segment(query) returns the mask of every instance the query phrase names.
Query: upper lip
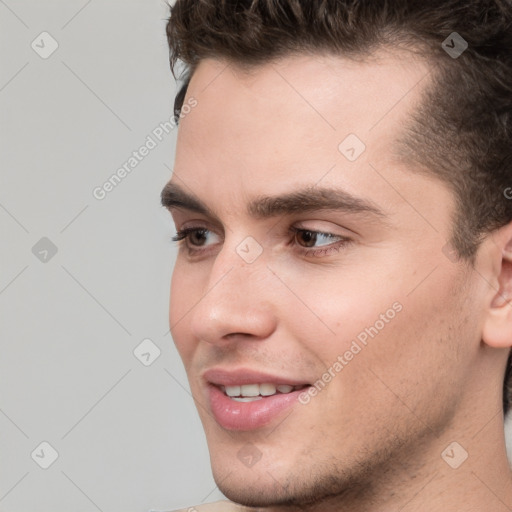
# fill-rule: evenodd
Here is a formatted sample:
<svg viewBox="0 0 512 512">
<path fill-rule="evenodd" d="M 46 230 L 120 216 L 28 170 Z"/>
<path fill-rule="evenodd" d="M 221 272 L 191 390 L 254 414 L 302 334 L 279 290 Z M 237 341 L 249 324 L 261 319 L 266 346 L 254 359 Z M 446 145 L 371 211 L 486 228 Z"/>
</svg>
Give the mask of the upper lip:
<svg viewBox="0 0 512 512">
<path fill-rule="evenodd" d="M 294 386 L 309 385 L 306 381 L 274 375 L 264 372 L 257 371 L 246 368 L 226 369 L 215 367 L 204 372 L 203 377 L 206 381 L 217 386 L 230 386 L 250 384 L 257 384 L 270 383 L 278 385 L 290 385 Z"/>
</svg>

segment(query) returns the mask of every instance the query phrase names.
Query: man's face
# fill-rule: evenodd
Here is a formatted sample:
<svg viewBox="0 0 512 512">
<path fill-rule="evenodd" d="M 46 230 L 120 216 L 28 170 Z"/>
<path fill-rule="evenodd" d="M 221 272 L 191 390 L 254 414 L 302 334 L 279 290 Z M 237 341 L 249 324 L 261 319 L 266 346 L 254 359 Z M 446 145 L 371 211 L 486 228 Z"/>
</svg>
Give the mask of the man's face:
<svg viewBox="0 0 512 512">
<path fill-rule="evenodd" d="M 488 290 L 483 280 L 466 273 L 463 263 L 454 262 L 446 245 L 451 233 L 454 199 L 444 184 L 414 170 L 393 156 L 394 145 L 430 78 L 425 64 L 381 52 L 379 59 L 361 63 L 336 57 L 291 57 L 255 68 L 249 74 L 217 60 L 203 60 L 193 76 L 186 96 L 198 103 L 181 121 L 172 183 L 200 201 L 213 215 L 180 207 L 171 209 L 177 229 L 196 228 L 180 248 L 171 284 L 170 321 L 172 336 L 182 358 L 207 438 L 216 483 L 227 497 L 243 504 L 300 503 L 367 485 L 366 493 L 384 483 L 394 468 L 421 466 L 428 451 L 441 452 L 446 445 L 436 437 L 456 417 L 478 348 L 481 314 L 477 303 Z M 225 395 L 222 385 L 233 386 L 231 394 L 277 392 L 272 386 L 237 388 L 239 384 L 310 385 L 288 394 L 286 386 L 273 396 L 233 399 Z M 313 208 L 313 199 L 333 200 L 320 190 L 342 191 L 345 206 L 337 209 Z M 257 201 L 307 190 L 297 209 L 291 201 Z"/>
</svg>

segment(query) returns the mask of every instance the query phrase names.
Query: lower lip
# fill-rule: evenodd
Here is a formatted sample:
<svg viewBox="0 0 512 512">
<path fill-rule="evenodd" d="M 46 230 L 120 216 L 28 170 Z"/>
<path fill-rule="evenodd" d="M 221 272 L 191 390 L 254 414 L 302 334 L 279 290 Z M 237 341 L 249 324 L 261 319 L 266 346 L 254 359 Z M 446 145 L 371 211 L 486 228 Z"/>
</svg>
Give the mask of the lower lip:
<svg viewBox="0 0 512 512">
<path fill-rule="evenodd" d="M 306 388 L 286 393 L 280 393 L 257 400 L 249 402 L 240 402 L 233 400 L 226 395 L 216 385 L 208 384 L 208 393 L 211 410 L 218 424 L 224 428 L 230 430 L 253 430 L 268 425 L 284 411 L 296 403 L 300 394 L 308 390 Z"/>
</svg>

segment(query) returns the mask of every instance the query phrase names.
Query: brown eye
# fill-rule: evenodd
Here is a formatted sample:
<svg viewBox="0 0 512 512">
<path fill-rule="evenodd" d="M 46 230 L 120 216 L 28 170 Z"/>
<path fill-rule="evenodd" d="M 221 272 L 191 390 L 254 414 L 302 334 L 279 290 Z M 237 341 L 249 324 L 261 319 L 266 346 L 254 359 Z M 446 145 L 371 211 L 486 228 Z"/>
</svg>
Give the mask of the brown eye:
<svg viewBox="0 0 512 512">
<path fill-rule="evenodd" d="M 305 247 L 312 247 L 316 244 L 317 240 L 317 233 L 310 231 L 309 231 L 304 230 L 297 233 L 297 238 L 302 238 L 305 243 Z"/>
<path fill-rule="evenodd" d="M 176 235 L 172 239 L 173 242 L 177 242 L 191 253 L 205 252 L 201 247 L 208 247 L 208 242 L 212 235 L 216 235 L 211 230 L 201 227 L 190 227 L 178 231 Z"/>
<path fill-rule="evenodd" d="M 205 233 L 206 235 L 206 230 L 202 229 L 198 230 L 195 230 L 190 232 L 189 237 L 189 241 L 193 244 L 191 245 L 195 245 L 202 246 L 206 239 Z"/>
<path fill-rule="evenodd" d="M 349 238 L 331 233 L 304 229 L 293 226 L 290 226 L 290 233 L 294 234 L 293 239 L 295 244 L 299 246 L 300 253 L 305 256 L 314 256 L 319 257 L 326 256 L 334 252 L 338 252 L 342 249 L 340 248 L 349 246 L 354 241 Z M 319 242 L 327 242 L 319 245 Z"/>
</svg>

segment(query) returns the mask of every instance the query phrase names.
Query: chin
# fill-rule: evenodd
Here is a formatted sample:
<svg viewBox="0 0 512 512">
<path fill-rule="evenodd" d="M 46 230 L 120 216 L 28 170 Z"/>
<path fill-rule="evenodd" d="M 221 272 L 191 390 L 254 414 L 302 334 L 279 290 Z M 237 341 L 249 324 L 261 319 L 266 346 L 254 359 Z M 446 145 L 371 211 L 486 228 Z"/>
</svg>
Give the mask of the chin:
<svg viewBox="0 0 512 512">
<path fill-rule="evenodd" d="M 216 482 L 221 492 L 230 500 L 238 504 L 250 507 L 267 507 L 273 505 L 288 503 L 289 499 L 284 495 L 285 491 L 276 481 L 255 484 L 252 478 L 245 478 L 241 479 L 238 475 L 232 481 L 230 476 L 223 481 Z M 272 480 L 270 476 L 268 478 Z"/>
<path fill-rule="evenodd" d="M 232 460 L 232 455 L 226 456 L 226 451 L 222 454 L 217 456 L 212 456 L 212 469 L 215 482 L 222 493 L 229 499 L 234 502 L 245 506 L 254 507 L 263 507 L 275 504 L 284 498 L 286 499 L 286 485 L 284 486 L 283 478 L 275 471 L 273 476 L 271 471 L 263 465 L 263 461 L 258 461 L 251 467 L 240 464 L 234 464 Z M 237 456 L 236 451 L 233 456 Z"/>
<path fill-rule="evenodd" d="M 288 484 L 283 485 L 267 473 L 267 479 L 254 482 L 254 479 L 249 476 L 242 478 L 238 475 L 231 474 L 222 481 L 216 481 L 219 489 L 227 498 L 233 502 L 244 506 L 257 508 L 262 507 L 279 506 L 294 507 L 293 510 L 305 507 L 326 505 L 334 499 L 338 500 L 350 492 L 339 480 L 331 476 L 322 482 L 306 482 L 299 479 L 295 480 L 292 485 Z"/>
</svg>

